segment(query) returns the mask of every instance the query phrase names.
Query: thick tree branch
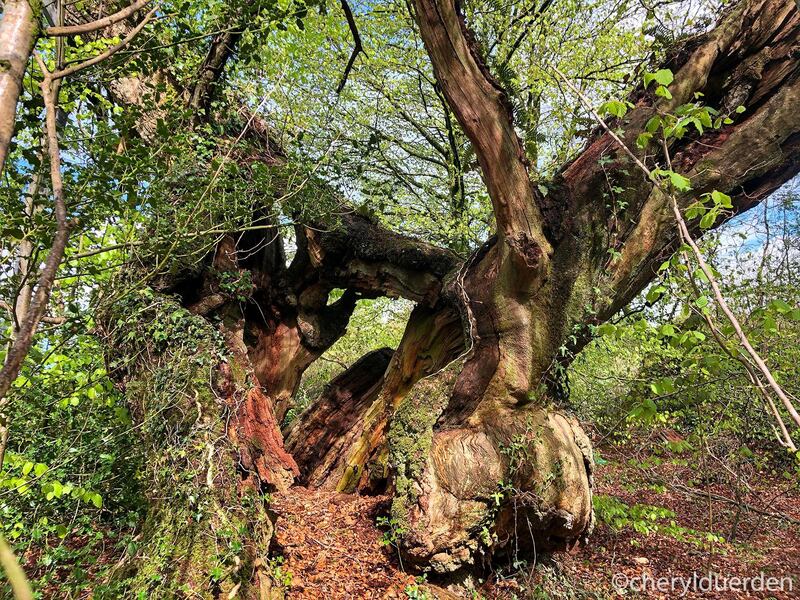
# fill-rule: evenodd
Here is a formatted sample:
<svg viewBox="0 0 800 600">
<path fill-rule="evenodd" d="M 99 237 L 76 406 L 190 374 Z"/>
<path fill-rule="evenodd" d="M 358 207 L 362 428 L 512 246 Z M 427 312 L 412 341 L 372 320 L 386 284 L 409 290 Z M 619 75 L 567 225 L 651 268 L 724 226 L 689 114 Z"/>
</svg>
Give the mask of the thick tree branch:
<svg viewBox="0 0 800 600">
<path fill-rule="evenodd" d="M 416 18 L 424 44 L 431 59 L 436 77 L 458 121 L 474 146 L 493 205 L 499 235 L 510 238 L 523 234 L 538 244 L 540 252 L 548 253 L 549 247 L 542 231 L 542 219 L 537 207 L 535 191 L 529 179 L 523 146 L 513 127 L 511 107 L 505 95 L 491 76 L 480 58 L 453 0 L 415 0 Z"/>
<path fill-rule="evenodd" d="M 571 233 L 560 251 L 565 256 L 590 243 L 596 272 L 590 276 L 609 292 L 609 301 L 598 307 L 597 319 L 607 319 L 629 302 L 654 278 L 658 266 L 680 243 L 668 197 L 638 167 L 656 168 L 660 166 L 651 148 L 641 149 L 634 143 L 652 116 L 672 112 L 678 104 L 695 101 L 695 92 L 703 93 L 702 102 L 729 115 L 740 104 L 748 110 L 732 124 L 698 133 L 692 131 L 679 140 L 672 140 L 670 149 L 676 171 L 690 178 L 693 192 L 678 194 L 677 203 L 683 209 L 699 195 L 716 189 L 733 197 L 734 210 L 728 216 L 748 210 L 800 171 L 800 114 L 795 108 L 800 100 L 800 70 L 795 54 L 800 31 L 800 16 L 792 0 L 743 0 L 726 11 L 715 28 L 700 38 L 691 39 L 672 52 L 672 57 L 663 66 L 675 71 L 675 81 L 668 87 L 674 98 L 662 100 L 639 88 L 630 96 L 634 106 L 622 119 L 611 122 L 608 130 L 599 128 L 580 155 L 562 169 L 553 182 L 554 193 L 547 197 L 565 207 L 559 226 Z M 602 192 L 611 184 L 625 191 L 620 195 L 626 207 L 611 215 Z M 607 260 L 608 245 L 596 244 L 599 231 L 619 256 L 613 260 Z M 697 231 L 698 223 L 689 223 L 690 230 Z"/>
<path fill-rule="evenodd" d="M 128 6 L 115 13 L 88 23 L 68 26 L 56 26 L 48 27 L 44 32 L 51 37 L 78 35 L 93 32 L 110 26 L 124 20 L 151 2 L 151 0 L 135 0 Z"/>
<path fill-rule="evenodd" d="M 118 43 L 90 59 L 54 72 L 49 77 L 53 80 L 58 80 L 100 63 L 128 45 L 147 24 L 156 13 L 157 7 L 153 7 L 147 14 L 136 27 L 135 27 Z"/>
<path fill-rule="evenodd" d="M 214 85 L 220 78 L 228 61 L 233 54 L 243 32 L 242 28 L 236 28 L 216 35 L 211 44 L 206 57 L 200 69 L 197 82 L 192 91 L 190 106 L 197 111 L 201 110 L 207 111 L 211 98 Z"/>
<path fill-rule="evenodd" d="M 372 297 L 381 296 L 400 297 L 432 305 L 438 300 L 444 278 L 456 269 L 460 261 L 457 256 L 448 250 L 393 232 L 354 212 L 349 211 L 342 214 L 337 225 L 324 230 L 307 227 L 301 230 L 302 242 L 297 254 L 304 252 L 309 264 L 319 272 L 319 276 L 333 286 L 349 288 L 365 296 Z M 293 265 L 293 270 L 297 270 L 297 265 Z"/>
</svg>

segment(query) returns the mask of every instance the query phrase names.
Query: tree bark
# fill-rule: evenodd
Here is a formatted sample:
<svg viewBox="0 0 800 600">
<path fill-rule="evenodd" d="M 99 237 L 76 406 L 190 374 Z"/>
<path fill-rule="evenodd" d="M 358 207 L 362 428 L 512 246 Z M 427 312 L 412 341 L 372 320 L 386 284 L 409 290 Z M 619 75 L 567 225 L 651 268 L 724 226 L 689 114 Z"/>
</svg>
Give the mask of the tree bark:
<svg viewBox="0 0 800 600">
<path fill-rule="evenodd" d="M 611 318 L 657 276 L 657 266 L 676 249 L 677 236 L 667 197 L 631 165 L 629 157 L 601 130 L 592 135 L 585 150 L 549 183 L 546 197 L 532 184 L 506 96 L 486 67 L 453 0 L 415 0 L 415 17 L 443 94 L 476 152 L 497 220 L 497 234 L 462 263 L 450 252 L 393 233 L 346 208 L 336 225 L 307 224 L 296 228 L 297 254 L 288 266 L 277 229 L 228 237 L 201 274 L 160 283 L 155 292 L 176 295 L 203 327 L 218 318 L 228 358 L 216 360 L 217 393 L 193 413 L 194 386 L 178 394 L 184 414 L 214 415 L 209 429 L 181 425 L 167 438 L 145 432 L 144 441 L 157 449 L 204 446 L 203 439 L 224 439 L 225 464 L 211 471 L 237 474 L 208 488 L 218 504 L 241 502 L 242 489 L 270 490 L 296 481 L 341 491 L 386 492 L 393 496 L 391 516 L 402 535 L 400 547 L 410 565 L 443 573 L 457 570 L 514 547 L 565 549 L 592 532 L 592 452 L 589 440 L 563 403 L 563 369 L 591 336 L 591 326 Z M 672 142 L 674 168 L 690 177 L 694 190 L 678 197 L 683 209 L 699 194 L 716 189 L 733 197 L 735 214 L 753 206 L 800 170 L 800 76 L 795 55 L 800 32 L 800 20 L 792 0 L 745 0 L 727 9 L 714 29 L 677 47 L 665 65 L 677 74 L 667 101 L 639 87 L 630 97 L 635 106 L 618 124 L 629 148 L 657 111 L 672 111 L 701 92 L 708 103 L 729 112 L 742 103 L 748 111 L 731 124 Z M 405 297 L 417 303 L 397 351 L 373 353 L 339 376 L 288 432 L 285 447 L 278 428 L 305 369 L 344 333 L 357 299 L 381 296 Z M 143 355 L 160 357 L 159 369 L 135 367 L 121 375 L 134 408 L 148 398 L 151 388 L 139 380 L 182 362 L 165 349 Z M 219 272 L 248 273 L 253 285 L 243 306 L 222 287 Z M 154 531 L 171 532 L 175 522 L 154 494 L 150 522 Z M 180 584 L 198 585 L 213 566 L 199 556 Z M 624 189 L 624 209 L 607 208 L 603 195 L 610 185 Z M 181 472 L 184 458 L 168 451 L 167 473 Z M 653 168 L 661 166 L 653 152 L 636 148 L 637 156 Z M 260 556 L 269 533 L 248 531 Z M 152 490 L 165 489 L 164 471 L 150 473 Z M 163 573 L 163 565 L 150 559 L 139 572 Z M 146 414 L 172 413 L 143 408 L 137 422 L 149 423 Z M 213 517 L 202 522 L 206 532 L 222 528 Z M 186 502 L 169 502 L 190 516 L 194 509 Z M 339 300 L 327 304 L 334 288 L 346 290 Z M 268 240 L 256 254 L 239 252 Z M 134 347 L 125 356 L 143 356 Z M 191 460 L 204 465 L 202 452 Z"/>
<path fill-rule="evenodd" d="M 677 248 L 677 232 L 667 197 L 631 165 L 626 154 L 602 131 L 596 132 L 581 155 L 560 171 L 544 197 L 532 186 L 504 95 L 483 64 L 462 18 L 451 0 L 416 0 L 416 18 L 438 80 L 453 111 L 475 148 L 498 221 L 497 237 L 448 278 L 439 306 L 414 313 L 372 405 L 352 404 L 364 417 L 359 436 L 344 446 L 332 444 L 322 463 L 309 465 L 309 482 L 342 490 L 387 488 L 393 494 L 392 517 L 405 533 L 400 544 L 408 563 L 446 573 L 514 544 L 544 549 L 568 547 L 591 532 L 592 457 L 590 443 L 575 420 L 557 406 L 563 369 L 591 336 L 590 326 L 608 320 L 657 276 L 657 266 Z M 694 190 L 678 199 L 684 208 L 700 194 L 715 189 L 733 196 L 734 214 L 749 209 L 800 170 L 799 70 L 794 55 L 800 34 L 800 17 L 789 0 L 757 0 L 737 3 L 723 14 L 716 28 L 674 50 L 665 66 L 677 73 L 669 102 L 639 88 L 631 96 L 636 106 L 618 123 L 630 148 L 656 111 L 669 112 L 701 92 L 708 103 L 730 114 L 741 103 L 748 111 L 733 124 L 672 142 L 675 169 L 691 178 Z M 624 191 L 625 213 L 611 215 L 602 197 L 609 179 Z M 297 427 L 313 428 L 325 400 L 311 408 Z M 637 148 L 637 155 L 653 167 L 659 166 L 654 154 Z M 300 431 L 292 430 L 293 447 L 299 447 Z M 616 260 L 609 259 L 609 248 L 620 252 Z"/>
<path fill-rule="evenodd" d="M 268 567 L 268 553 L 273 521 L 264 492 L 290 482 L 295 462 L 282 449 L 280 435 L 242 347 L 236 316 L 230 313 L 224 332 L 216 331 L 208 322 L 184 309 L 171 298 L 145 288 L 107 302 L 98 314 L 101 333 L 107 343 L 109 368 L 125 392 L 133 420 L 139 430 L 144 450 L 144 490 L 149 506 L 136 554 L 125 559 L 115 576 L 116 592 L 125 597 L 217 597 L 238 591 L 242 598 L 268 598 L 273 590 Z"/>
<path fill-rule="evenodd" d="M 0 174 L 2 174 L 15 128 L 16 105 L 22 89 L 22 81 L 39 29 L 41 5 L 37 0 L 7 0 L 4 5 L 2 18 L 0 22 Z"/>
</svg>

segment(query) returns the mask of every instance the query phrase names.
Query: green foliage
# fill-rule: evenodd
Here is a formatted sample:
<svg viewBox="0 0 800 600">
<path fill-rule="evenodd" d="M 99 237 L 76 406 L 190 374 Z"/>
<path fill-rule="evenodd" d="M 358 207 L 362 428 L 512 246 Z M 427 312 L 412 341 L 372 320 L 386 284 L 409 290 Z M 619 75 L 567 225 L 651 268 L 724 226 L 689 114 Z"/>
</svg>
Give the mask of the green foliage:
<svg viewBox="0 0 800 600">
<path fill-rule="evenodd" d="M 406 531 L 405 527 L 395 518 L 383 516 L 378 516 L 376 520 L 377 527 L 385 529 L 380 541 L 382 546 L 393 546 L 397 547 Z"/>
<path fill-rule="evenodd" d="M 770 471 L 794 473 L 796 460 L 776 443 L 772 417 L 756 390 L 751 386 L 739 362 L 730 356 L 742 352 L 731 327 L 725 324 L 713 300 L 707 279 L 679 253 L 660 266 L 661 279 L 653 284 L 640 301 L 639 315 L 594 327 L 595 341 L 578 356 L 569 371 L 573 406 L 600 431 L 602 438 L 622 442 L 630 435 L 668 427 L 679 433 L 682 440 L 663 442 L 663 449 L 670 455 L 686 454 L 688 460 L 698 460 L 708 443 L 738 468 L 750 469 L 752 464 L 766 462 Z M 796 252 L 793 237 L 797 230 L 796 198 L 790 194 L 777 203 L 786 218 L 780 225 L 781 234 L 765 245 L 735 232 L 763 228 L 762 217 L 751 216 L 723 229 L 717 238 L 706 239 L 704 252 L 729 257 L 720 276 L 722 292 L 740 319 L 752 344 L 769 358 L 770 368 L 789 393 L 797 395 L 797 351 L 800 334 L 800 304 L 795 277 L 786 267 L 788 257 Z M 731 200 L 726 194 L 711 192 L 701 197 L 709 210 L 725 211 Z M 711 315 L 719 328 L 725 344 L 722 348 L 705 327 L 702 315 Z"/>
<path fill-rule="evenodd" d="M 252 540 L 266 537 L 265 496 L 222 498 L 207 487 L 209 445 L 223 477 L 239 477 L 214 417 L 228 416 L 214 392 L 213 370 L 228 357 L 217 329 L 154 290 L 172 275 L 188 276 L 201 267 L 224 234 L 276 226 L 292 246 L 292 225 L 305 219 L 332 226 L 343 195 L 362 213 L 467 256 L 494 228 L 489 199 L 470 145 L 442 98 L 404 1 L 352 6 L 365 47 L 341 95 L 334 92 L 353 39 L 338 5 L 297 0 L 162 2 L 159 15 L 130 47 L 96 68 L 64 81 L 60 91 L 62 168 L 72 233 L 49 311 L 64 322 L 44 323 L 11 395 L 10 444 L 0 471 L 0 527 L 33 576 L 37 591 L 55 587 L 65 596 L 85 595 L 92 586 L 96 597 L 167 597 L 196 590 L 172 590 L 157 569 L 181 554 L 199 558 L 206 579 L 221 587 L 246 578 L 251 565 L 237 563 Z M 669 424 L 688 439 L 666 444 L 668 454 L 692 455 L 701 436 L 725 440 L 742 467 L 764 464 L 794 478 L 797 466 L 783 455 L 761 463 L 763 452 L 773 447 L 770 423 L 734 361 L 719 351 L 689 317 L 713 309 L 707 288 L 699 296 L 689 290 L 690 266 L 668 260 L 645 300 L 655 306 L 642 319 L 597 325 L 592 332 L 599 337 L 571 368 L 574 406 L 616 440 L 630 428 L 648 430 Z M 673 74 L 666 69 L 644 74 L 641 65 L 673 39 L 703 29 L 711 15 L 705 6 L 692 6 L 692 14 L 630 2 L 556 0 L 546 4 L 476 0 L 463 6 L 490 70 L 505 92 L 540 191 L 549 194 L 546 177 L 583 147 L 594 125 L 551 83 L 550 63 L 578 82 L 591 100 L 622 98 L 641 75 L 649 94 L 669 100 Z M 52 240 L 54 224 L 47 180 L 48 158 L 41 153 L 42 103 L 37 91 L 41 73 L 33 62 L 25 75 L 13 144 L 0 189 L 0 299 L 11 306 L 29 274 L 17 268 L 20 249 L 30 242 L 31 265 L 39 265 Z M 797 395 L 798 282 L 775 283 L 780 266 L 769 262 L 756 282 L 739 277 L 727 291 L 747 317 L 748 334 L 775 359 L 775 374 Z M 364 298 L 350 321 L 349 331 L 306 374 L 290 419 L 318 396 L 328 381 L 370 349 L 398 345 L 411 304 Z M 408 483 L 417 475 L 432 435 L 431 416 L 447 396 L 447 385 L 423 390 L 402 407 L 392 437 L 400 494 L 384 540 L 395 545 L 403 533 L 402 512 L 416 498 Z M 204 71 L 209 35 L 246 22 L 235 54 L 211 100 L 212 120 L 200 121 L 181 96 Z M 723 115 L 695 100 L 652 118 L 636 144 L 647 150 L 662 138 L 679 139 L 732 123 L 744 106 Z M 706 229 L 728 215 L 732 200 L 717 190 L 701 195 L 686 213 Z M 498 483 L 495 504 L 514 493 L 512 477 L 526 460 L 530 440 L 515 437 L 504 450 L 510 476 Z M 79 61 L 111 47 L 119 38 L 92 34 L 70 38 L 65 60 Z M 113 102 L 112 80 L 141 75 L 148 79 L 139 106 L 120 107 Z M 246 272 L 218 272 L 220 292 L 242 303 L 250 301 L 254 283 Z M 153 558 L 151 570 L 98 585 L 121 557 L 129 565 L 145 553 Z M 283 161 L 270 155 L 249 116 L 264 117 L 289 155 Z M 679 193 L 692 191 L 689 179 L 666 168 L 656 174 Z M 607 203 L 617 218 L 626 210 L 625 190 L 612 184 Z M 0 359 L 4 358 L 14 328 L 5 309 L 0 320 Z M 623 120 L 632 103 L 613 99 L 602 104 L 601 112 Z M 50 67 L 55 66 L 55 40 L 42 35 L 36 50 Z M 273 580 L 286 587 L 292 578 L 277 557 L 270 565 Z M 207 543 L 197 548 L 189 542 L 197 531 Z M 112 349 L 105 361 L 97 335 Z M 102 305 L 100 325 L 88 316 Z M 618 248 L 608 248 L 612 262 L 621 256 Z M 114 277 L 124 264 L 127 276 Z"/>
<path fill-rule="evenodd" d="M 416 578 L 414 583 L 406 586 L 404 590 L 406 597 L 410 600 L 432 600 L 434 597 L 426 590 L 424 586 L 426 582 L 426 575 L 424 575 Z"/>
<path fill-rule="evenodd" d="M 654 534 L 659 534 L 668 536 L 684 542 L 699 546 L 724 543 L 724 538 L 716 534 L 700 532 L 678 525 L 675 520 L 675 513 L 667 508 L 642 504 L 629 505 L 612 496 L 600 495 L 593 495 L 593 504 L 597 519 L 608 526 L 614 531 L 618 531 L 629 528 L 638 533 L 646 536 Z"/>
<path fill-rule="evenodd" d="M 141 497 L 136 474 L 141 461 L 128 412 L 121 396 L 108 379 L 97 339 L 84 335 L 74 337 L 67 331 L 63 336 L 51 333 L 48 345 L 35 348 L 10 394 L 15 407 L 6 455 L 0 475 L 0 526 L 17 553 L 27 558 L 26 568 L 34 577 L 35 589 L 41 589 L 54 584 L 61 585 L 65 594 L 78 593 L 102 567 L 97 562 L 103 550 L 122 551 L 130 544 L 140 517 Z"/>
<path fill-rule="evenodd" d="M 392 300 L 385 297 L 372 300 L 363 300 L 359 301 L 351 317 L 346 334 L 327 350 L 321 359 L 312 364 L 304 374 L 299 388 L 295 396 L 295 406 L 287 413 L 285 424 L 289 423 L 321 394 L 330 381 L 368 352 L 384 347 L 395 348 L 399 345 L 411 308 L 411 304 L 403 300 Z M 331 300 L 337 299 L 332 296 Z"/>
</svg>

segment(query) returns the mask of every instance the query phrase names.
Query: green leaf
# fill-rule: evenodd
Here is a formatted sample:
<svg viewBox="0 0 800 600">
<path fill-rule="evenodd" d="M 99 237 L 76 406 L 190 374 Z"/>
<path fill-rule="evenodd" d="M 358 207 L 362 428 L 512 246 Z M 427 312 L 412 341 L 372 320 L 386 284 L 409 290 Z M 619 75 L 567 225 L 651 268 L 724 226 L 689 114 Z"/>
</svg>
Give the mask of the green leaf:
<svg viewBox="0 0 800 600">
<path fill-rule="evenodd" d="M 699 308 L 703 308 L 707 306 L 709 304 L 710 300 L 707 295 L 706 297 L 705 295 L 698 297 L 694 302 L 694 304 Z"/>
<path fill-rule="evenodd" d="M 34 466 L 33 462 L 28 461 L 23 465 L 22 472 L 23 475 L 26 476 L 30 473 Z"/>
<path fill-rule="evenodd" d="M 599 111 L 602 114 L 609 114 L 619 118 L 622 118 L 627 112 L 628 108 L 625 103 L 617 100 L 611 100 L 602 104 Z"/>
<path fill-rule="evenodd" d="M 659 334 L 663 337 L 670 337 L 674 336 L 676 332 L 675 327 L 671 324 L 667 323 L 662 325 L 659 329 Z"/>
<path fill-rule="evenodd" d="M 668 100 L 672 99 L 672 95 L 668 88 L 662 85 L 658 87 L 657 86 L 655 93 L 656 95 L 664 98 Z"/>
<path fill-rule="evenodd" d="M 691 183 L 689 179 L 673 171 L 669 171 L 669 177 L 670 181 L 673 187 L 680 191 L 687 191 L 691 189 Z"/>
<path fill-rule="evenodd" d="M 776 311 L 781 314 L 785 314 L 791 312 L 792 308 L 790 304 L 784 300 L 780 299 L 776 299 L 769 303 L 769 306 L 771 309 Z"/>
<path fill-rule="evenodd" d="M 778 330 L 776 322 L 774 318 L 768 315 L 764 320 L 764 329 L 767 333 L 772 334 L 777 334 Z"/>
<path fill-rule="evenodd" d="M 643 132 L 637 137 L 636 141 L 636 145 L 640 148 L 645 149 L 650 142 L 652 138 L 653 134 L 648 132 Z"/>
<path fill-rule="evenodd" d="M 646 296 L 646 300 L 650 305 L 660 299 L 662 295 L 666 290 L 664 287 L 659 285 L 652 288 L 647 292 Z"/>
<path fill-rule="evenodd" d="M 649 87 L 650 83 L 654 81 L 661 86 L 667 86 L 673 82 L 674 76 L 671 70 L 667 69 L 661 69 L 653 73 L 645 73 L 643 79 L 645 88 Z"/>
<path fill-rule="evenodd" d="M 707 229 L 711 228 L 714 224 L 719 213 L 713 210 L 709 210 L 702 218 L 700 221 L 700 227 L 703 229 Z"/>
<path fill-rule="evenodd" d="M 652 133 L 656 132 L 661 124 L 661 117 L 657 115 L 650 118 L 645 125 L 645 129 L 648 133 Z"/>
<path fill-rule="evenodd" d="M 667 86 L 671 84 L 674 80 L 674 76 L 671 70 L 667 69 L 660 69 L 654 74 L 654 78 L 657 83 L 663 86 Z"/>
<path fill-rule="evenodd" d="M 41 477 L 48 469 L 47 465 L 46 465 L 42 463 L 37 463 L 34 467 L 34 472 L 36 476 L 37 477 Z"/>
<path fill-rule="evenodd" d="M 595 331 L 597 335 L 602 336 L 608 336 L 613 335 L 616 331 L 616 326 L 610 323 L 605 323 L 596 327 Z"/>
<path fill-rule="evenodd" d="M 711 197 L 715 204 L 722 208 L 729 209 L 733 209 L 732 201 L 731 197 L 717 190 L 711 191 Z"/>
</svg>

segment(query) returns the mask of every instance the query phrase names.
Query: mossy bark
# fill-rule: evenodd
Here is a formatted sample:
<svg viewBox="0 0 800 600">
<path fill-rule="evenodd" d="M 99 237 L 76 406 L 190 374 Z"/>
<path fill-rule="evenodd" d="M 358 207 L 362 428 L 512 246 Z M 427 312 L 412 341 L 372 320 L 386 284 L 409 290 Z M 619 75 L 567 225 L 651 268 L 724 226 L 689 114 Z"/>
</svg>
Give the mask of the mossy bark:
<svg viewBox="0 0 800 600">
<path fill-rule="evenodd" d="M 227 297 L 213 272 L 160 289 L 180 295 L 180 303 L 157 295 L 140 298 L 134 308 L 115 302 L 103 320 L 109 341 L 111 367 L 126 389 L 148 459 L 144 473 L 151 508 L 140 551 L 131 560 L 132 586 L 143 593 L 173 594 L 182 586 L 207 596 L 238 588 L 245 593 L 262 593 L 260 571 L 270 535 L 265 488 L 290 484 L 296 472 L 275 425 L 306 366 L 342 335 L 358 297 L 402 296 L 417 302 L 403 339 L 383 374 L 373 371 L 361 381 L 350 372 L 339 381 L 346 395 L 322 398 L 291 431 L 291 449 L 303 458 L 303 477 L 311 484 L 346 491 L 386 491 L 394 495 L 391 518 L 403 532 L 401 546 L 409 564 L 442 572 L 453 571 L 511 546 L 568 547 L 591 532 L 592 455 L 588 438 L 563 405 L 562 369 L 591 337 L 591 326 L 607 321 L 656 277 L 658 266 L 678 244 L 667 195 L 646 178 L 602 128 L 591 135 L 585 150 L 547 183 L 547 195 L 528 173 L 528 162 L 514 127 L 508 99 L 485 65 L 457 5 L 453 0 L 415 0 L 415 18 L 443 93 L 475 151 L 493 204 L 497 235 L 463 263 L 449 252 L 394 233 L 347 209 L 336 227 L 296 227 L 297 252 L 288 266 L 276 228 L 230 237 L 216 256 L 231 259 L 216 270 L 252 273 L 245 309 Z M 669 102 L 640 87 L 631 95 L 632 109 L 612 127 L 624 129 L 624 142 L 652 168 L 665 168 L 653 152 L 634 143 L 650 118 L 693 100 L 695 92 L 732 115 L 730 124 L 668 142 L 674 168 L 690 176 L 694 191 L 676 196 L 681 209 L 712 188 L 731 195 L 734 213 L 747 210 L 800 170 L 800 74 L 795 56 L 800 20 L 793 0 L 744 0 L 723 13 L 717 27 L 675 49 L 664 66 L 676 73 Z M 624 207 L 606 204 L 611 184 L 624 190 Z M 339 301 L 327 305 L 333 288 L 347 289 Z M 196 539 L 215 549 L 200 556 Z M 226 543 L 230 523 L 242 530 Z M 748 106 L 742 117 L 731 111 L 740 103 Z M 221 319 L 221 336 L 209 323 Z M 191 317 L 181 305 L 207 317 Z M 324 431 L 331 415 L 333 431 Z"/>
<path fill-rule="evenodd" d="M 243 435 L 236 423 L 255 391 L 251 371 L 221 334 L 204 319 L 188 312 L 175 299 L 146 290 L 125 292 L 124 296 L 106 302 L 98 317 L 106 343 L 109 369 L 125 392 L 133 421 L 140 435 L 142 464 L 141 484 L 148 508 L 134 554 L 127 555 L 115 573 L 111 596 L 154 598 L 216 598 L 236 594 L 242 598 L 273 598 L 278 591 L 269 577 L 269 546 L 274 527 L 263 469 L 252 458 L 257 436 Z"/>
</svg>

